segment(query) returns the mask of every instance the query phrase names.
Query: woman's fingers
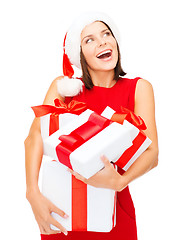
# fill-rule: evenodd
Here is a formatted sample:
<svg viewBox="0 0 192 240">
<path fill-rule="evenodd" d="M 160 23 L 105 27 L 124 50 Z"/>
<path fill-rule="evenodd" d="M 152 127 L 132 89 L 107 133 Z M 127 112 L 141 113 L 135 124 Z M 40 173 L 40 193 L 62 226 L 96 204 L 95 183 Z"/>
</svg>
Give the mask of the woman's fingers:
<svg viewBox="0 0 192 240">
<path fill-rule="evenodd" d="M 41 230 L 41 234 L 47 235 L 58 234 L 62 232 L 60 231 L 52 230 L 51 228 L 47 228 L 46 230 L 42 231 Z"/>
<path fill-rule="evenodd" d="M 50 212 L 53 212 L 59 215 L 64 218 L 68 218 L 69 216 L 63 211 L 57 207 L 53 204 L 52 203 L 50 210 Z M 51 219 L 51 224 L 58 228 L 59 229 L 66 235 L 68 234 L 66 229 L 58 222 L 51 216 L 50 215 Z"/>
<path fill-rule="evenodd" d="M 63 232 L 66 236 L 68 234 L 67 230 L 65 229 L 67 228 L 65 228 L 58 222 L 52 217 L 51 218 L 51 224 L 53 225 L 57 228 L 61 230 L 61 232 Z M 51 231 L 53 231 L 52 229 Z"/>
<path fill-rule="evenodd" d="M 101 159 L 103 162 L 105 166 L 106 167 L 111 166 L 111 164 L 109 160 L 106 156 L 102 155 L 101 158 Z"/>
<path fill-rule="evenodd" d="M 59 230 L 52 230 L 50 227 L 50 225 L 47 225 L 45 222 L 45 226 L 39 225 L 40 233 L 45 235 L 56 234 L 61 233 L 61 231 Z"/>
<path fill-rule="evenodd" d="M 87 183 L 87 179 L 81 175 L 74 171 L 69 168 L 67 169 L 74 177 L 75 175 L 75 178 L 84 182 L 85 183 Z"/>
<path fill-rule="evenodd" d="M 31 198 L 29 200 L 32 207 L 33 212 L 39 227 L 41 234 L 55 234 L 63 232 L 66 234 L 67 233 L 66 229 L 59 224 L 51 215 L 52 212 L 54 212 L 60 216 L 64 218 L 66 218 L 69 216 L 63 211 L 57 207 L 50 201 L 39 192 L 35 192 Z M 57 227 L 59 229 L 55 231 L 51 229 L 50 226 L 51 224 Z"/>
<path fill-rule="evenodd" d="M 42 234 L 46 234 L 46 232 L 43 226 L 41 225 L 39 225 L 40 233 Z"/>
<path fill-rule="evenodd" d="M 57 207 L 53 204 L 52 204 L 50 208 L 50 212 L 54 212 L 64 218 L 68 218 L 69 216 L 63 211 Z"/>
<path fill-rule="evenodd" d="M 58 222 L 50 215 L 46 222 L 45 222 L 40 226 L 39 226 L 41 234 L 45 234 L 48 235 L 53 234 L 57 234 L 62 232 L 66 235 L 68 234 L 67 230 Z M 59 230 L 54 230 L 50 228 L 52 227 L 50 225 L 56 226 L 55 227 Z"/>
<path fill-rule="evenodd" d="M 67 234 L 67 232 L 65 228 L 51 216 L 52 211 L 53 212 L 64 218 L 70 217 L 66 214 L 66 213 L 57 207 L 51 202 L 48 200 L 46 200 L 48 204 L 48 213 L 46 214 L 47 216 L 42 219 L 41 224 L 39 221 L 39 226 L 41 234 L 47 234 L 45 235 L 53 234 L 57 234 L 63 232 L 66 236 Z M 55 226 L 59 230 L 54 230 L 50 228 L 50 226 L 51 224 Z"/>
<path fill-rule="evenodd" d="M 88 183 L 86 178 L 85 178 L 81 175 L 69 168 L 67 170 L 79 180 L 83 181 L 84 183 Z M 111 164 L 109 160 L 106 156 L 102 155 L 101 158 L 101 159 L 103 162 L 106 168 L 107 167 L 111 167 Z"/>
</svg>

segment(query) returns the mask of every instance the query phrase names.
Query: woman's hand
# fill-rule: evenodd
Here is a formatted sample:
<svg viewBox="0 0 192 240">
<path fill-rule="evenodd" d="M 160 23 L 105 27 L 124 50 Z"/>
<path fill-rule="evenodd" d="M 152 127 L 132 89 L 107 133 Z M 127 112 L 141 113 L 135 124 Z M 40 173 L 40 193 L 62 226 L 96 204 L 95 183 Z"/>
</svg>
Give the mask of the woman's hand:
<svg viewBox="0 0 192 240">
<path fill-rule="evenodd" d="M 105 166 L 104 168 L 88 179 L 85 178 L 76 172 L 68 168 L 68 171 L 72 174 L 78 179 L 89 185 L 100 188 L 107 188 L 112 189 L 116 191 L 120 191 L 124 189 L 126 186 L 123 181 L 123 176 L 118 173 L 114 167 L 105 156 L 101 156 L 101 160 L 102 160 Z"/>
<path fill-rule="evenodd" d="M 66 218 L 68 217 L 63 211 L 58 208 L 53 204 L 38 191 L 32 194 L 32 193 L 27 195 L 27 198 L 29 202 L 30 203 L 35 217 L 39 227 L 41 234 L 55 234 L 63 232 L 66 236 L 68 234 L 67 230 L 51 216 L 51 213 L 54 212 L 61 216 L 61 217 Z M 59 231 L 51 230 L 50 225 L 51 224 L 61 230 Z"/>
</svg>

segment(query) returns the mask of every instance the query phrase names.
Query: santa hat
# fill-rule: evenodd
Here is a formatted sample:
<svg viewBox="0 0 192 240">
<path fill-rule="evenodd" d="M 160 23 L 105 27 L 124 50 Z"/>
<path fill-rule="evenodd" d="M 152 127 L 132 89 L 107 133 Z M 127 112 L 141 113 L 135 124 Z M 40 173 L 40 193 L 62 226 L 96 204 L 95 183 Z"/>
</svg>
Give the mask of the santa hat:
<svg viewBox="0 0 192 240">
<path fill-rule="evenodd" d="M 101 12 L 86 12 L 78 16 L 73 23 L 69 28 L 65 36 L 63 46 L 64 50 L 63 59 L 63 69 L 64 79 L 60 80 L 58 80 L 58 92 L 59 92 L 61 96 L 73 96 L 77 95 L 80 91 L 82 91 L 83 82 L 79 79 L 75 78 L 73 78 L 74 72 L 72 65 L 76 66 L 77 68 L 81 69 L 80 57 L 81 45 L 81 33 L 85 26 L 92 23 L 96 21 L 101 21 L 107 24 L 111 30 L 119 45 L 120 41 L 120 35 L 118 30 L 115 24 L 111 18 L 106 14 Z"/>
</svg>

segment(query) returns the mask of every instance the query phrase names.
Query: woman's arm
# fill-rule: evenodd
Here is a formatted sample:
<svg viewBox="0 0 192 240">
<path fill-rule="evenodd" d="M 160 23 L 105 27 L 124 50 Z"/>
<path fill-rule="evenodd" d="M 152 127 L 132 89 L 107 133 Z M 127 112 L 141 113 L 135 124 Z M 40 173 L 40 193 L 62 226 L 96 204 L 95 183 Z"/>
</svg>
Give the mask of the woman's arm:
<svg viewBox="0 0 192 240">
<path fill-rule="evenodd" d="M 28 135 L 25 141 L 25 156 L 26 178 L 26 196 L 28 200 L 31 205 L 32 209 L 42 234 L 51 234 L 56 233 L 59 231 L 54 231 L 50 229 L 50 224 L 52 224 L 59 228 L 62 232 L 66 233 L 66 229 L 65 229 L 57 222 L 51 217 L 50 212 L 57 212 L 60 216 L 65 217 L 65 213 L 59 209 L 44 197 L 40 192 L 38 185 L 39 172 L 42 160 L 43 152 L 43 146 L 40 128 L 40 118 L 35 118 L 32 124 Z M 47 104 L 54 105 L 54 99 L 57 98 L 65 100 L 59 96 L 57 92 L 57 82 L 61 77 L 54 79 L 45 97 L 43 104 Z"/>
<path fill-rule="evenodd" d="M 123 174 L 122 189 L 127 186 L 130 182 L 146 173 L 147 172 L 158 165 L 158 151 L 159 153 L 158 145 L 158 141 L 156 125 L 155 116 L 155 104 L 153 88 L 151 84 L 151 83 L 146 80 L 142 79 L 139 79 L 136 86 L 135 97 L 135 108 L 134 110 L 135 114 L 142 117 L 147 127 L 147 129 L 143 131 L 152 141 L 151 145 L 148 148 L 145 152 L 140 155 L 140 156 L 128 170 Z"/>
<path fill-rule="evenodd" d="M 157 132 L 155 120 L 155 108 L 154 95 L 152 85 L 148 81 L 143 79 L 139 79 L 137 83 L 135 95 L 135 108 L 134 110 L 136 115 L 141 116 L 145 122 L 147 129 L 143 132 L 152 140 L 151 144 L 145 152 L 141 154 L 139 158 L 135 161 L 129 169 L 122 175 L 116 172 L 106 157 L 103 157 L 102 160 L 105 164 L 105 168 L 90 178 L 86 179 L 77 173 L 71 170 L 69 170 L 75 177 L 86 183 L 96 187 L 110 188 L 117 191 L 121 191 L 132 181 L 147 172 L 158 164 L 158 147 Z"/>
</svg>

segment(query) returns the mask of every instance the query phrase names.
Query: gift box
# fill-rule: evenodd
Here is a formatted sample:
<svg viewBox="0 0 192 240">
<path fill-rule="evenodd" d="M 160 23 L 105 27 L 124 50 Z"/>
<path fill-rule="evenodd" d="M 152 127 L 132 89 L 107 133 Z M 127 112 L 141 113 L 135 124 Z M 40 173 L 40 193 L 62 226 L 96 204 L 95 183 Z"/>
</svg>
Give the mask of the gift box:
<svg viewBox="0 0 192 240">
<path fill-rule="evenodd" d="M 137 116 L 131 111 L 125 108 L 121 107 L 121 112 L 117 113 L 108 106 L 101 115 L 94 112 L 89 109 L 86 110 L 86 105 L 77 101 L 73 101 L 68 105 L 56 99 L 55 102 L 59 107 L 49 106 L 48 108 L 54 108 L 50 116 L 47 114 L 47 106 L 40 106 L 32 109 L 36 112 L 36 115 L 41 116 L 41 130 L 43 136 L 50 136 L 48 137 L 43 137 L 44 154 L 64 164 L 77 172 L 86 178 L 90 177 L 103 168 L 104 166 L 100 158 L 101 155 L 105 155 L 109 160 L 126 171 L 133 163 L 148 147 L 151 143 L 151 140 L 146 136 L 142 130 L 146 129 L 145 123 L 141 118 Z M 50 127 L 51 123 L 54 127 L 54 130 L 50 132 Z M 42 107 L 46 109 L 42 115 Z M 60 124 L 58 124 L 58 114 L 59 116 Z M 54 132 L 56 129 L 60 129 L 58 131 Z M 38 109 L 41 114 L 36 111 Z"/>
<path fill-rule="evenodd" d="M 42 194 L 46 197 L 59 208 L 63 210 L 70 217 L 64 218 L 53 212 L 52 216 L 68 230 L 66 231 L 86 231 L 105 232 L 109 232 L 115 226 L 116 222 L 116 192 L 110 189 L 101 188 L 97 188 L 87 185 L 82 182 L 78 180 L 66 170 L 66 166 L 58 162 L 54 161 L 48 161 L 43 165 L 42 184 Z M 56 227 L 51 225 L 52 230 L 58 230 Z"/>
<path fill-rule="evenodd" d="M 64 126 L 43 141 L 44 150 L 44 154 L 51 157 L 65 165 L 74 170 L 83 176 L 88 179 L 104 167 L 104 165 L 100 158 L 104 154 L 110 161 L 114 162 L 122 155 L 124 151 L 132 145 L 132 142 L 130 137 L 130 133 L 134 134 L 138 134 L 139 130 L 131 124 L 127 122 L 123 125 L 112 121 L 88 109 L 82 113 L 74 120 Z"/>
<path fill-rule="evenodd" d="M 151 141 L 138 127 L 126 120 L 127 114 L 118 114 L 108 106 L 101 115 L 98 114 L 88 109 L 82 113 L 76 118 L 60 128 L 60 129 L 43 141 L 44 145 L 44 154 L 60 162 L 79 173 L 86 178 L 88 178 L 92 176 L 104 167 L 104 165 L 100 158 L 101 155 L 104 155 L 113 163 L 125 170 L 127 170 L 133 163 L 147 148 L 150 145 Z M 122 118 L 123 115 L 124 119 L 122 123 L 117 123 L 120 117 Z M 111 118 L 116 121 L 109 120 Z"/>
<path fill-rule="evenodd" d="M 86 104 L 82 102 L 80 102 L 73 100 L 68 104 L 66 104 L 62 101 L 58 99 L 55 99 L 54 102 L 55 106 L 49 105 L 41 105 L 32 107 L 36 117 L 40 117 L 41 123 L 41 134 L 43 139 L 47 138 L 50 135 L 56 131 L 64 125 L 65 125 L 72 120 L 74 120 L 80 114 L 87 109 Z"/>
<path fill-rule="evenodd" d="M 113 190 L 96 188 L 89 186 L 78 180 L 66 170 L 68 168 L 59 162 L 60 161 L 70 167 L 72 167 L 71 161 L 71 157 L 73 153 L 81 148 L 82 153 L 86 156 L 88 151 L 90 156 L 96 153 L 98 158 L 93 157 L 94 164 L 90 165 L 86 162 L 88 158 L 79 158 L 78 152 L 76 152 L 76 164 L 79 168 L 83 164 L 98 168 L 96 171 L 100 170 L 103 166 L 99 156 L 104 154 L 103 150 L 99 152 L 98 146 L 105 145 L 109 142 L 113 143 L 112 147 L 108 147 L 105 155 L 111 160 L 124 169 L 128 168 L 143 151 L 149 146 L 151 142 L 141 130 L 147 128 L 142 120 L 127 109 L 122 108 L 122 113 L 117 113 L 108 107 L 105 110 L 101 115 L 97 114 L 83 106 L 79 112 L 70 110 L 72 106 L 67 106 L 57 107 L 50 110 L 49 106 L 44 106 L 33 107 L 37 117 L 41 117 L 41 131 L 43 136 L 44 148 L 44 152 L 58 162 L 47 162 L 44 167 L 43 176 L 43 184 L 42 191 L 45 196 L 57 206 L 67 213 L 70 216 L 68 220 L 63 218 L 52 212 L 53 217 L 67 228 L 68 231 L 88 231 L 109 232 L 115 225 L 115 212 L 116 194 Z M 118 138 L 121 134 L 128 145 L 123 149 Z M 129 134 L 124 137 L 125 129 L 129 129 Z M 77 102 L 73 104 L 77 108 L 78 104 Z M 116 157 L 110 155 L 113 151 Z M 78 166 L 79 159 L 83 159 Z M 101 212 L 97 212 L 101 205 Z M 87 132 L 87 127 L 92 130 Z M 121 148 L 121 153 L 117 153 Z M 104 223 L 100 220 L 104 218 Z M 105 212 L 105 216 L 103 217 L 103 212 Z M 87 169 L 88 172 L 93 170 Z M 66 203 L 64 199 L 68 199 Z M 103 199 L 107 199 L 106 203 Z M 53 225 L 52 229 L 56 229 Z"/>
<path fill-rule="evenodd" d="M 120 158 L 115 161 L 113 161 L 115 164 L 121 168 L 126 171 L 145 150 L 149 147 L 152 142 L 146 135 L 142 130 L 148 129 L 147 128 L 143 120 L 140 116 L 138 116 L 133 112 L 126 108 L 122 107 L 121 108 L 121 112 L 119 113 L 115 112 L 112 108 L 107 107 L 102 114 L 102 115 L 111 120 L 119 123 L 130 128 L 130 137 L 132 142 L 132 146 L 131 146 L 123 152 L 123 153 Z"/>
<path fill-rule="evenodd" d="M 67 229 L 67 231 L 85 231 L 108 232 L 112 230 L 116 223 L 116 193 L 114 190 L 101 188 L 96 188 L 88 185 L 80 181 L 68 172 L 66 166 L 56 161 L 46 161 L 42 166 L 42 194 L 70 216 L 66 219 L 53 212 L 51 213 L 53 217 Z M 64 125 L 66 125 L 77 118 L 77 115 L 86 110 L 86 104 L 73 101 L 67 105 L 57 99 L 55 101 L 55 106 L 47 105 L 43 105 L 32 107 L 35 113 L 36 117 L 41 117 L 41 133 L 44 140 Z M 58 230 L 55 226 L 51 225 L 52 230 Z"/>
</svg>

